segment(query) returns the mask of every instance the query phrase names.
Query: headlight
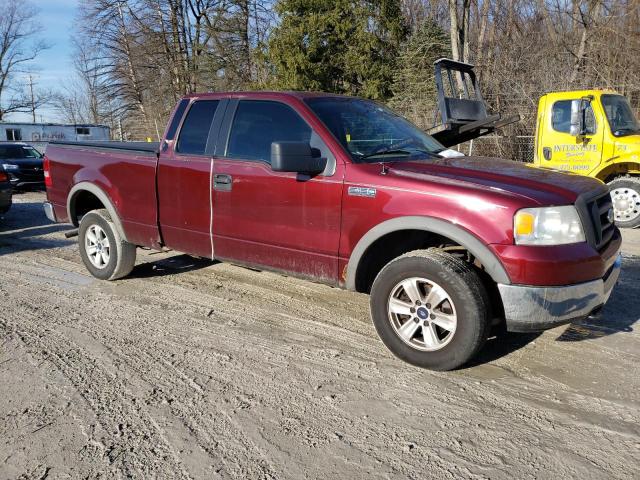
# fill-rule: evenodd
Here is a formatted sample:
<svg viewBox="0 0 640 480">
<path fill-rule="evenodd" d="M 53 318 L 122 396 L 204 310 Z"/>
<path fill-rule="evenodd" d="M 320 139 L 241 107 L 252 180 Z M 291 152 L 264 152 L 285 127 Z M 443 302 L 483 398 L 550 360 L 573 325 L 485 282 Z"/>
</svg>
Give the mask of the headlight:
<svg viewBox="0 0 640 480">
<path fill-rule="evenodd" d="M 2 165 L 5 170 L 7 171 L 14 170 L 18 170 L 19 168 L 19 166 L 14 164 L 6 164 L 6 163 Z"/>
<path fill-rule="evenodd" d="M 585 237 L 583 228 L 575 206 L 559 206 L 561 207 L 527 208 L 518 211 L 514 218 L 514 235 L 515 243 L 521 245 L 558 245 L 585 242 Z"/>
</svg>

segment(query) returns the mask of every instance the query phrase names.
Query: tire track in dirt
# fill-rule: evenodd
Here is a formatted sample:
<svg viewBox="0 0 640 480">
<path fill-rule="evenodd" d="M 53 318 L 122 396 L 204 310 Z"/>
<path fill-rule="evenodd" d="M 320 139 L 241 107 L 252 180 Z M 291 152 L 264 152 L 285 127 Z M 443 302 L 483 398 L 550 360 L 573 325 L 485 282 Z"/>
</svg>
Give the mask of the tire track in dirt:
<svg viewBox="0 0 640 480">
<path fill-rule="evenodd" d="M 86 398 L 107 432 L 92 439 L 95 452 L 122 451 L 109 468 L 110 476 L 140 475 L 236 478 L 423 478 L 427 475 L 439 478 L 633 478 L 640 456 L 637 367 L 633 356 L 617 354 L 615 336 L 570 343 L 558 343 L 552 331 L 506 357 L 462 371 L 443 374 L 417 370 L 391 358 L 376 337 L 368 318 L 366 297 L 268 273 L 257 273 L 226 265 L 199 267 L 173 276 L 190 262 L 174 255 L 140 253 L 140 263 L 154 261 L 154 269 L 142 264 L 130 279 L 112 283 L 94 282 L 86 275 L 73 246 L 0 255 L 0 291 L 9 306 L 0 324 L 5 336 L 20 333 L 35 357 L 55 364 L 81 390 L 96 391 Z M 606 360 L 610 364 L 606 390 L 583 382 L 580 367 L 591 369 Z M 133 438 L 120 438 L 118 415 L 126 419 L 122 429 Z M 623 337 L 627 346 L 638 345 L 635 332 Z M 169 459 L 158 464 L 158 451 Z M 142 447 L 132 453 L 125 449 L 133 445 Z M 157 453 L 150 450 L 158 440 Z M 594 380 L 603 381 L 596 370 Z"/>
</svg>

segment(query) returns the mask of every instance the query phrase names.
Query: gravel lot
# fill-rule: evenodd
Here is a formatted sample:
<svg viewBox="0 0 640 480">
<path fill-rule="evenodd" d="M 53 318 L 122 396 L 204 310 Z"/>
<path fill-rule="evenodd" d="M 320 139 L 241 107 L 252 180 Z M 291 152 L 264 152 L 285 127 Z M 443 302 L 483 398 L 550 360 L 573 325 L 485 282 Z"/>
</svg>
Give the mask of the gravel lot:
<svg viewBox="0 0 640 480">
<path fill-rule="evenodd" d="M 0 478 L 443 478 L 639 478 L 640 472 L 640 231 L 624 231 L 624 262 L 620 283 L 601 317 L 536 335 L 514 335 L 490 340 L 475 364 L 457 372 L 435 373 L 411 367 L 393 358 L 379 341 L 368 317 L 368 297 L 273 274 L 192 259 L 184 255 L 139 251 L 138 263 L 130 278 L 110 283 L 92 279 L 81 263 L 75 240 L 64 239 L 65 226 L 49 224 L 41 211 L 42 192 L 15 195 L 15 206 L 0 223 Z"/>
</svg>

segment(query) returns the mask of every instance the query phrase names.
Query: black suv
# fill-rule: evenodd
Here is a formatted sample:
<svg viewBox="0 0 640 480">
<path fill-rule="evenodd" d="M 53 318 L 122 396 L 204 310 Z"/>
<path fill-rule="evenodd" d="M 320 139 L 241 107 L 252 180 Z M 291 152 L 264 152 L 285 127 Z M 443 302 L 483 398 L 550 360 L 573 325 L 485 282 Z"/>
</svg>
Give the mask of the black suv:
<svg viewBox="0 0 640 480">
<path fill-rule="evenodd" d="M 0 144 L 0 164 L 9 176 L 12 186 L 17 189 L 35 188 L 40 188 L 44 187 L 43 155 L 33 147 L 24 143 L 14 143 L 4 142 Z"/>
</svg>

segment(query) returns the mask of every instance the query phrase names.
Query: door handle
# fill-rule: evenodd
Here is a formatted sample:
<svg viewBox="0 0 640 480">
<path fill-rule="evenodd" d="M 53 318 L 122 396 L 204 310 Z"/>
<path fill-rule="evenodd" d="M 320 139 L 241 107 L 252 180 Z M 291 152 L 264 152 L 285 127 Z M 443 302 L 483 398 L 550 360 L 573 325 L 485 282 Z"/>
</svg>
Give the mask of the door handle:
<svg viewBox="0 0 640 480">
<path fill-rule="evenodd" d="M 214 189 L 220 191 L 231 191 L 232 185 L 232 176 L 225 174 L 215 174 L 214 177 Z"/>
<path fill-rule="evenodd" d="M 551 148 L 549 147 L 544 147 L 543 150 L 543 155 L 544 159 L 548 161 L 551 160 L 552 154 Z"/>
</svg>

